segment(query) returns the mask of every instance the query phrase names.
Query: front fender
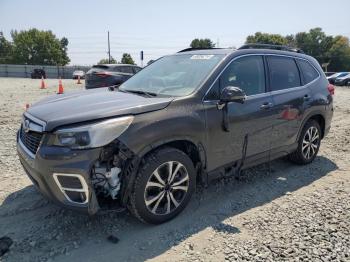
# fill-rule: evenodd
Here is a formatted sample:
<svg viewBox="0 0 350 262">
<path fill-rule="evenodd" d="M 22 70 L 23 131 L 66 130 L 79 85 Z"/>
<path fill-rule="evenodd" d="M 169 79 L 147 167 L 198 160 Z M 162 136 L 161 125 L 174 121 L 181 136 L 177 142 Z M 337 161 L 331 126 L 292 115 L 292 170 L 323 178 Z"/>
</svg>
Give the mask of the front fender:
<svg viewBox="0 0 350 262">
<path fill-rule="evenodd" d="M 188 108 L 192 105 L 187 105 L 183 106 L 170 106 L 164 109 L 143 114 L 136 115 L 134 120 L 126 132 L 123 133 L 118 139 L 137 155 L 142 157 L 151 150 L 164 144 L 179 140 L 189 141 L 198 147 L 203 145 L 205 140 L 205 119 L 202 107 L 198 106 L 195 108 Z"/>
</svg>

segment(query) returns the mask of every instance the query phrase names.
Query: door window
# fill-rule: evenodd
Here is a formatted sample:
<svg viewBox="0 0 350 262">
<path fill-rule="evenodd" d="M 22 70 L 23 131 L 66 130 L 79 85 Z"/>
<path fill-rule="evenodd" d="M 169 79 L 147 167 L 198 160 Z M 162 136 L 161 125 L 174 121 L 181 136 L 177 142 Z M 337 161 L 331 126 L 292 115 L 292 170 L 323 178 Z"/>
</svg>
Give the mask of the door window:
<svg viewBox="0 0 350 262">
<path fill-rule="evenodd" d="M 269 56 L 267 58 L 270 75 L 270 85 L 271 91 L 281 90 L 301 86 L 299 71 L 295 62 L 294 58 L 275 56 Z"/>
<path fill-rule="evenodd" d="M 264 64 L 262 56 L 247 56 L 235 60 L 227 67 L 223 73 L 220 78 L 220 87 L 221 89 L 227 86 L 233 86 L 241 88 L 248 96 L 263 93 L 265 92 L 265 77 Z"/>
</svg>

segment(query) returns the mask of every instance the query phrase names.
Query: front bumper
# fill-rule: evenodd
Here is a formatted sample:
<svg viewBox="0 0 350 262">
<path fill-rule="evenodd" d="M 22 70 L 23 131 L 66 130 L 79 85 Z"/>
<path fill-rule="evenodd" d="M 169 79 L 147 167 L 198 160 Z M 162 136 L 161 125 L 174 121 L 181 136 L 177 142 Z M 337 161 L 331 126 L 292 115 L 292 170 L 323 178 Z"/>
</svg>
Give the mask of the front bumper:
<svg viewBox="0 0 350 262">
<path fill-rule="evenodd" d="M 91 168 L 94 163 L 99 157 L 101 152 L 101 148 L 82 150 L 72 150 L 68 148 L 52 146 L 40 146 L 36 154 L 30 154 L 17 135 L 17 150 L 20 161 L 28 176 L 36 187 L 45 197 L 58 204 L 72 209 L 84 211 L 93 214 L 97 212 L 98 206 L 95 194 L 91 184 L 90 175 Z M 78 202 L 74 201 L 67 196 L 66 188 L 77 188 L 76 185 L 59 184 L 57 177 L 62 174 L 71 175 L 79 179 L 86 194 L 86 199 Z"/>
</svg>

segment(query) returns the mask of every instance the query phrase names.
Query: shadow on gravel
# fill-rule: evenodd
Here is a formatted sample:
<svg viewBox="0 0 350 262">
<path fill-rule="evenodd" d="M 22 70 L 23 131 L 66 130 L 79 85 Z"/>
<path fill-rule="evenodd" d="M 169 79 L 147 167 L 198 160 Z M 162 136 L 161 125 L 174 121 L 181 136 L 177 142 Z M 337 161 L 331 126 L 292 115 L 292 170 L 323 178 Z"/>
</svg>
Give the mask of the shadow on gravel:
<svg viewBox="0 0 350 262">
<path fill-rule="evenodd" d="M 79 261 L 83 256 L 88 261 L 108 261 L 112 260 L 125 261 L 145 260 L 159 256 L 174 246 L 184 241 L 193 235 L 207 228 L 211 228 L 216 231 L 231 234 L 239 233 L 241 229 L 225 223 L 225 219 L 233 217 L 248 210 L 268 203 L 282 196 L 307 186 L 326 175 L 337 168 L 336 164 L 327 158 L 320 156 L 312 164 L 305 166 L 297 166 L 283 160 L 278 160 L 246 170 L 240 179 L 227 178 L 216 181 L 207 188 L 198 188 L 189 205 L 178 217 L 168 223 L 157 226 L 145 225 L 139 222 L 126 212 L 122 213 L 107 213 L 91 217 L 56 207 L 45 200 L 30 186 L 12 194 L 4 201 L 0 208 L 0 232 L 5 232 L 17 242 L 16 247 L 6 255 L 10 261 L 15 261 L 25 254 L 27 258 L 43 258 L 54 257 L 56 261 Z M 108 241 L 107 237 L 112 234 L 120 239 L 117 245 Z M 36 245 L 31 244 L 34 240 Z"/>
</svg>

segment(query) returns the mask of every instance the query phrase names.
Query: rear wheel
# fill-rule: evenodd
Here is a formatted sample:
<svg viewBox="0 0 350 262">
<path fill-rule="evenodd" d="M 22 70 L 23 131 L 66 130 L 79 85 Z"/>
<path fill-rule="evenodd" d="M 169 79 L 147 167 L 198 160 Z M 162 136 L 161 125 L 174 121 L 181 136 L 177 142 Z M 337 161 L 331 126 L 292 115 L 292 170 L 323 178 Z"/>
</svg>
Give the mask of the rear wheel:
<svg viewBox="0 0 350 262">
<path fill-rule="evenodd" d="M 321 130 L 320 126 L 317 121 L 313 120 L 309 120 L 305 125 L 303 129 L 299 138 L 297 150 L 291 154 L 290 154 L 289 158 L 295 163 L 303 165 L 311 163 L 316 157 L 319 150 L 321 139 Z"/>
<path fill-rule="evenodd" d="M 195 169 L 191 160 L 185 153 L 174 148 L 163 148 L 152 153 L 145 158 L 136 178 L 130 198 L 129 209 L 138 219 L 144 222 L 155 224 L 159 224 L 167 221 L 173 218 L 181 212 L 187 205 L 195 189 Z"/>
</svg>

